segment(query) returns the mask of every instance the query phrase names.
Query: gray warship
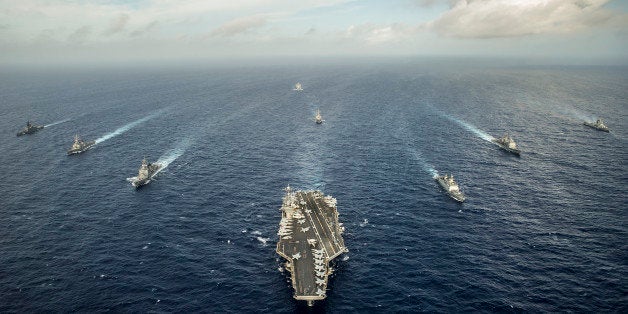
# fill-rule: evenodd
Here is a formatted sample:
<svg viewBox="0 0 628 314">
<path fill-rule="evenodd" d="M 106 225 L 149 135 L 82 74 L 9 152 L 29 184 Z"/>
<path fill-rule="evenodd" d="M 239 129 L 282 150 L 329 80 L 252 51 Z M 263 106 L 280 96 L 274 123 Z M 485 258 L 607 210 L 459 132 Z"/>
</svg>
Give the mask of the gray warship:
<svg viewBox="0 0 628 314">
<path fill-rule="evenodd" d="M 161 169 L 162 165 L 154 163 L 148 163 L 145 157 L 142 161 L 142 164 L 139 169 L 137 177 L 127 178 L 135 188 L 138 188 L 149 183 L 155 174 Z"/>
<path fill-rule="evenodd" d="M 26 134 L 31 134 L 35 133 L 44 128 L 44 126 L 42 125 L 34 125 L 29 121 L 27 121 L 26 127 L 19 132 L 18 131 L 17 136 L 28 135 Z"/>
<path fill-rule="evenodd" d="M 465 198 L 464 194 L 460 190 L 458 185 L 455 181 L 453 175 L 446 175 L 442 176 L 438 176 L 434 177 L 434 178 L 439 184 L 448 194 L 450 197 L 459 202 L 464 202 Z"/>
<path fill-rule="evenodd" d="M 322 124 L 323 120 L 322 119 L 322 115 L 321 117 L 320 111 L 318 108 L 315 116 L 315 120 L 316 124 Z"/>
<path fill-rule="evenodd" d="M 602 119 L 597 119 L 596 122 L 593 123 L 589 122 L 584 122 L 583 124 L 592 128 L 602 131 L 606 132 L 610 132 L 609 128 L 603 123 Z"/>
<path fill-rule="evenodd" d="M 88 141 L 86 142 L 80 139 L 78 135 L 75 135 L 73 144 L 66 154 L 70 155 L 77 154 L 84 152 L 94 146 L 97 143 L 94 141 Z"/>
<path fill-rule="evenodd" d="M 326 298 L 327 282 L 332 270 L 329 264 L 331 260 L 343 253 L 347 252 L 342 235 L 344 228 L 339 221 L 336 206 L 336 199 L 330 196 L 325 196 L 321 191 L 294 191 L 287 186 L 281 209 L 282 213 L 278 234 L 279 238 L 276 251 L 279 255 L 286 259 L 285 268 L 290 272 L 295 299 L 307 301 L 308 306 L 312 306 L 316 300 L 322 300 Z"/>
<path fill-rule="evenodd" d="M 518 156 L 520 155 L 520 151 L 517 146 L 514 140 L 507 134 L 501 138 L 493 139 L 491 141 L 498 145 L 501 148 Z"/>
</svg>

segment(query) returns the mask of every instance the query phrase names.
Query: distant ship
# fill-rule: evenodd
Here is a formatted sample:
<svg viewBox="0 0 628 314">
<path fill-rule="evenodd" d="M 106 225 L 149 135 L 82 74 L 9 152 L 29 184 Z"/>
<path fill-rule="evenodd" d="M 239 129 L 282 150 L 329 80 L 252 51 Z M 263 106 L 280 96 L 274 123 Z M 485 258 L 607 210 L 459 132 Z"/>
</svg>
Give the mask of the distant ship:
<svg viewBox="0 0 628 314">
<path fill-rule="evenodd" d="M 303 91 L 302 84 L 300 83 L 296 83 L 294 88 L 292 89 L 295 91 Z"/>
<path fill-rule="evenodd" d="M 142 161 L 142 164 L 138 172 L 138 176 L 128 179 L 135 188 L 138 188 L 149 183 L 154 175 L 156 174 L 159 169 L 161 169 L 162 165 L 156 164 L 148 163 L 145 157 Z"/>
<path fill-rule="evenodd" d="M 608 132 L 610 132 L 609 128 L 603 123 L 602 119 L 597 119 L 595 123 L 586 122 L 582 123 L 585 125 L 601 131 Z"/>
<path fill-rule="evenodd" d="M 78 154 L 83 152 L 94 146 L 97 143 L 94 141 L 90 141 L 86 142 L 80 139 L 78 135 L 75 135 L 73 144 L 67 153 L 69 155 Z"/>
<path fill-rule="evenodd" d="M 492 139 L 492 142 L 496 143 L 499 147 L 503 149 L 519 156 L 520 155 L 520 151 L 517 146 L 514 140 L 507 134 L 504 137 L 496 139 Z"/>
<path fill-rule="evenodd" d="M 447 192 L 450 197 L 459 202 L 464 202 L 465 198 L 464 194 L 460 190 L 458 185 L 455 181 L 453 175 L 446 175 L 442 176 L 436 176 L 435 179 L 443 189 Z"/>
<path fill-rule="evenodd" d="M 316 116 L 315 115 L 315 120 L 316 124 L 322 124 L 323 120 L 322 119 L 322 115 L 321 117 L 320 111 L 321 110 L 317 109 Z"/>
<path fill-rule="evenodd" d="M 23 135 L 36 133 L 38 131 L 44 128 L 44 126 L 43 125 L 39 125 L 39 126 L 31 124 L 30 121 L 27 121 L 26 127 L 19 132 L 18 131 L 17 136 L 21 136 Z"/>
</svg>

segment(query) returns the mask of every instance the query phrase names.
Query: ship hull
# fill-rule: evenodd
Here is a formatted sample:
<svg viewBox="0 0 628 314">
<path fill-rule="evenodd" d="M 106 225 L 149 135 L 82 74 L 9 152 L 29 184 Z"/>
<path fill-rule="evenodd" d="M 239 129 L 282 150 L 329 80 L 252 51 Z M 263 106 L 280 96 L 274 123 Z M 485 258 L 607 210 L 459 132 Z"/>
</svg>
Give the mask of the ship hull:
<svg viewBox="0 0 628 314">
<path fill-rule="evenodd" d="M 461 193 L 452 193 L 449 191 L 449 187 L 444 181 L 441 177 L 436 177 L 435 179 L 443 190 L 453 199 L 456 201 L 461 203 L 465 201 L 465 196 Z"/>
<path fill-rule="evenodd" d="M 584 122 L 583 124 L 586 126 L 590 127 L 599 131 L 607 132 L 608 133 L 610 132 L 609 128 L 605 127 L 599 127 L 592 123 Z"/>
</svg>

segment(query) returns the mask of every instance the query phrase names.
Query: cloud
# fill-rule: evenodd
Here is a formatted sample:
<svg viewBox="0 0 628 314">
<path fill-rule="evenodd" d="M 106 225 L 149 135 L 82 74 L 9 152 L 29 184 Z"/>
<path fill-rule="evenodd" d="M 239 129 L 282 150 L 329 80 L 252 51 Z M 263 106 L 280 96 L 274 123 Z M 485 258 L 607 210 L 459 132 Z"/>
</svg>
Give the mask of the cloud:
<svg viewBox="0 0 628 314">
<path fill-rule="evenodd" d="M 135 30 L 136 31 L 131 32 L 130 36 L 135 37 L 141 36 L 149 32 L 155 28 L 159 23 L 157 21 L 153 21 L 148 24 L 140 28 Z"/>
<path fill-rule="evenodd" d="M 317 31 L 316 28 L 312 27 L 311 28 L 303 34 L 306 36 L 310 36 L 316 34 Z"/>
<path fill-rule="evenodd" d="M 426 27 L 441 35 L 460 38 L 489 38 L 512 37 L 541 34 L 559 34 L 572 33 L 592 27 L 604 25 L 615 18 L 616 14 L 602 8 L 610 0 L 459 0 L 456 4 L 434 21 L 427 23 Z"/>
<path fill-rule="evenodd" d="M 106 35 L 113 35 L 122 32 L 125 28 L 131 17 L 127 14 L 120 14 L 119 16 L 112 20 L 109 27 L 104 33 Z"/>
<path fill-rule="evenodd" d="M 366 23 L 367 24 L 356 25 L 352 25 L 347 28 L 344 34 L 345 39 L 356 39 L 370 45 L 376 45 L 401 42 L 401 41 L 406 40 L 421 31 L 422 27 L 411 26 L 401 23 L 395 23 L 387 25 L 381 25 Z"/>
<path fill-rule="evenodd" d="M 82 26 L 77 29 L 72 33 L 68 36 L 68 42 L 75 43 L 84 43 L 89 36 L 92 32 L 92 28 L 89 26 Z"/>
<path fill-rule="evenodd" d="M 254 28 L 258 28 L 265 25 L 267 22 L 267 17 L 260 15 L 254 15 L 235 19 L 228 22 L 224 24 L 213 30 L 210 34 L 212 36 L 217 36 L 228 37 L 236 35 L 242 33 L 246 32 Z"/>
</svg>

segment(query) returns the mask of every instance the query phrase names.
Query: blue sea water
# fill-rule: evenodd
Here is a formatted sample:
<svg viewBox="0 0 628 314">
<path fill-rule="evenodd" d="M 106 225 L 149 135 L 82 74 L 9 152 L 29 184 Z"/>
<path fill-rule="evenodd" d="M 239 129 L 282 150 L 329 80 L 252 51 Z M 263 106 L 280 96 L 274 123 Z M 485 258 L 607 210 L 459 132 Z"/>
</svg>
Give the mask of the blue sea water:
<svg viewBox="0 0 628 314">
<path fill-rule="evenodd" d="M 468 65 L 407 61 L 346 64 L 176 68 L 134 68 L 42 70 L 4 69 L 0 81 L 0 312 L 291 312 L 308 310 L 331 312 L 628 312 L 628 220 L 627 210 L 628 67 L 553 67 Z M 289 278 L 275 249 L 283 188 L 288 185 L 302 189 L 319 189 L 337 198 L 340 218 L 346 227 L 345 242 L 350 252 L 337 259 L 326 300 L 311 309 L 293 299 Z M 135 175 L 143 157 L 169 164 L 150 184 L 136 191 L 125 179 Z M 453 173 L 468 199 L 463 205 L 448 198 L 432 178 L 435 174 Z M 508 132 L 523 150 L 520 159 L 501 150 L 488 140 Z M 99 144 L 81 155 L 65 156 L 75 134 Z M 27 119 L 49 126 L 32 136 L 15 137 Z M 597 117 L 604 118 L 612 133 L 598 132 L 581 124 Z M 326 123 L 317 126 L 312 118 L 319 107 Z M 303 83 L 304 92 L 291 91 L 295 82 Z"/>
</svg>

